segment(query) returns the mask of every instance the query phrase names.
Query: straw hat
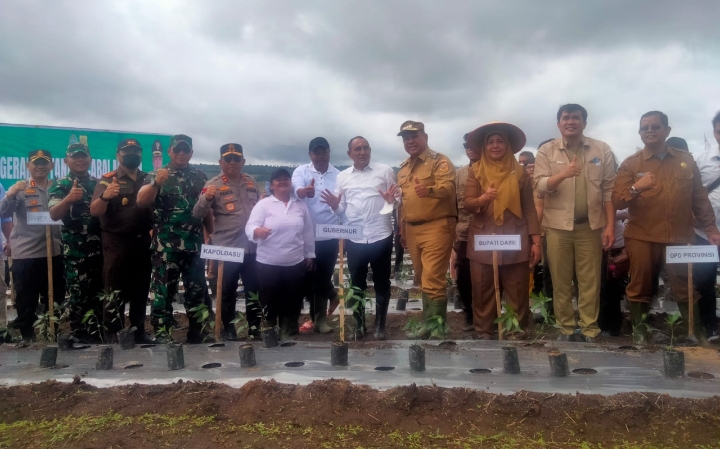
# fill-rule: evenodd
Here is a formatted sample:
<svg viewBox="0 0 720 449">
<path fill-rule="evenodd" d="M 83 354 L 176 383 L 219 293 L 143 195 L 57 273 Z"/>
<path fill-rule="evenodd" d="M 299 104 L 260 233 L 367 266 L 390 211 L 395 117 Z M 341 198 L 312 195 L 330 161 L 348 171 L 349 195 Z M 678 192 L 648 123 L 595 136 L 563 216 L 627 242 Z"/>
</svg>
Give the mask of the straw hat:
<svg viewBox="0 0 720 449">
<path fill-rule="evenodd" d="M 488 135 L 494 132 L 499 132 L 507 137 L 509 140 L 510 147 L 513 153 L 516 153 L 523 149 L 526 143 L 526 137 L 523 131 L 516 126 L 508 123 L 499 122 L 495 121 L 482 126 L 469 133 L 467 139 L 467 143 L 471 146 L 475 146 L 480 148 L 484 148 L 485 141 Z"/>
</svg>

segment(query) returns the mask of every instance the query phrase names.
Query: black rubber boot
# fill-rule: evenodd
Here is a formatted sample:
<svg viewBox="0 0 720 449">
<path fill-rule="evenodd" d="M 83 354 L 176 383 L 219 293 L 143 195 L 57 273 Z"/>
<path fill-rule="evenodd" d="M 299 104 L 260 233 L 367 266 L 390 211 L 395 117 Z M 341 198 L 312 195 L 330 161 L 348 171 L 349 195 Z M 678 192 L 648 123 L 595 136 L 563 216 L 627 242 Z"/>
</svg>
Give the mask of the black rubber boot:
<svg viewBox="0 0 720 449">
<path fill-rule="evenodd" d="M 353 330 L 353 334 L 356 339 L 362 339 L 364 336 L 366 331 L 365 318 L 365 308 L 362 302 L 357 301 L 357 308 L 355 304 L 356 301 L 351 300 L 349 304 L 346 305 L 346 307 L 351 308 L 355 308 L 352 313 L 353 318 L 355 321 L 355 327 Z M 364 298 L 364 292 L 363 295 Z"/>
<path fill-rule="evenodd" d="M 643 345 L 647 344 L 647 315 L 649 308 L 649 304 L 638 302 L 629 302 L 630 315 L 633 332 L 633 343 L 636 344 Z"/>
<path fill-rule="evenodd" d="M 318 333 L 324 334 L 333 332 L 333 328 L 327 325 L 326 321 L 327 317 L 328 299 L 323 296 L 315 295 L 314 315 L 313 319 L 314 325 L 314 331 Z"/>
<path fill-rule="evenodd" d="M 378 340 L 386 340 L 385 332 L 386 320 L 389 302 L 389 299 L 379 295 L 375 297 L 376 304 L 375 327 L 374 338 Z"/>
</svg>

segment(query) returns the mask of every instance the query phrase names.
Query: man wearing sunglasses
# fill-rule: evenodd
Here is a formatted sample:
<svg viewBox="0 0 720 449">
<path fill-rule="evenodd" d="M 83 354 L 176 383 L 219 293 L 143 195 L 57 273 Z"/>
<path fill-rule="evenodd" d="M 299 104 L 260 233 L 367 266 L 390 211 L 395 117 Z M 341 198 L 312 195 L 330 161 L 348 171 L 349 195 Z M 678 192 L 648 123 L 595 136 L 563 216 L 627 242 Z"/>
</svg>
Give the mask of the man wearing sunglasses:
<svg viewBox="0 0 720 449">
<path fill-rule="evenodd" d="M 257 308 L 247 304 L 251 294 L 257 294 L 258 290 L 255 268 L 256 254 L 256 244 L 248 240 L 244 230 L 252 209 L 260 199 L 258 187 L 254 178 L 242 172 L 245 162 L 242 145 L 235 143 L 228 143 L 220 147 L 220 161 L 221 173 L 208 181 L 193 209 L 193 215 L 200 220 L 212 213 L 214 220 L 214 231 L 210 237 L 210 244 L 224 247 L 243 248 L 244 258 L 242 263 L 224 262 L 224 272 L 222 290 L 222 308 L 223 336 L 225 340 L 237 340 L 236 327 L 230 322 L 235 319 L 238 280 L 242 277 L 246 306 L 246 315 L 250 329 L 249 334 L 259 338 L 260 319 Z"/>
<path fill-rule="evenodd" d="M 151 321 L 156 331 L 156 335 L 167 335 L 172 327 L 173 313 L 171 302 L 177 291 L 180 276 L 182 276 L 185 291 L 184 306 L 187 311 L 203 303 L 206 287 L 203 262 L 200 256 L 200 249 L 203 242 L 203 221 L 193 215 L 193 209 L 207 180 L 206 176 L 202 171 L 191 166 L 189 162 L 192 156 L 192 139 L 185 135 L 174 135 L 171 140 L 168 152 L 171 162 L 163 168 L 150 172 L 145 179 L 145 184 L 138 193 L 137 203 L 140 208 L 153 206 L 154 222 L 154 229 L 151 248 L 154 252 L 152 258 L 152 274 L 151 289 L 155 295 L 151 315 Z M 187 336 L 187 343 L 201 343 L 206 339 L 201 324 L 192 313 L 188 313 L 189 326 Z"/>
<path fill-rule="evenodd" d="M 124 327 L 125 322 L 124 318 L 125 304 L 129 304 L 129 317 L 130 325 L 136 328 L 134 333 L 135 343 L 151 343 L 153 339 L 146 334 L 144 328 L 146 313 L 146 303 L 149 293 L 151 270 L 150 231 L 152 227 L 152 212 L 147 208 L 137 207 L 137 194 L 144 184 L 147 173 L 140 169 L 142 158 L 142 147 L 137 139 L 124 139 L 117 144 L 116 157 L 119 164 L 117 169 L 102 176 L 95 189 L 89 212 L 95 217 L 99 217 L 102 234 L 103 262 L 103 278 L 104 288 L 108 291 L 120 291 L 114 305 L 108 301 L 104 306 L 104 321 L 106 337 L 105 341 L 117 341 L 116 333 Z"/>
<path fill-rule="evenodd" d="M 620 166 L 614 186 L 612 199 L 617 210 L 628 208 L 629 217 L 624 233 L 626 250 L 630 261 L 630 281 L 626 289 L 636 343 L 643 343 L 646 339 L 645 326 L 638 326 L 649 309 L 651 301 L 656 292 L 657 280 L 660 272 L 665 266 L 673 296 L 677 302 L 683 319 L 687 324 L 689 315 L 687 266 L 683 264 L 665 264 L 666 245 L 684 245 L 696 242 L 694 227 L 706 233 L 709 244 L 720 245 L 720 233 L 716 225 L 714 212 L 698 168 L 692 154 L 667 146 L 666 141 L 671 130 L 667 116 L 659 111 L 649 111 L 640 118 L 639 136 L 645 145 L 644 149 L 628 157 Z M 694 302 L 695 336 L 701 342 L 705 342 L 704 329 L 697 306 Z"/>
</svg>

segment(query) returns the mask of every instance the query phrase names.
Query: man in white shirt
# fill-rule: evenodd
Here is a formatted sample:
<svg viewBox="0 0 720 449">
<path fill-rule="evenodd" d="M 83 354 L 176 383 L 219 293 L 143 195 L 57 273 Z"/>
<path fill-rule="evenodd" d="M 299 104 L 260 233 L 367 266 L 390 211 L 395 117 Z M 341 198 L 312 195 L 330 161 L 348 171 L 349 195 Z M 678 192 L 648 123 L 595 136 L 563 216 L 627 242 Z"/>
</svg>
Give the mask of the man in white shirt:
<svg viewBox="0 0 720 449">
<path fill-rule="evenodd" d="M 700 313 L 700 318 L 703 324 L 708 342 L 718 342 L 718 330 L 716 310 L 717 306 L 715 289 L 717 272 L 717 263 L 693 264 L 693 276 L 696 287 L 700 295 L 698 306 Z M 695 160 L 701 175 L 702 183 L 707 188 L 708 196 L 716 216 L 716 225 L 720 225 L 720 111 L 712 120 L 714 135 L 719 147 L 712 148 L 696 155 Z M 702 230 L 695 228 L 696 245 L 709 245 L 706 234 Z"/>
<path fill-rule="evenodd" d="M 315 226 L 319 224 L 339 224 L 338 218 L 316 192 L 325 190 L 334 191 L 339 170 L 330 164 L 330 145 L 324 137 L 315 137 L 309 144 L 310 163 L 298 166 L 294 171 L 292 177 L 292 185 L 297 197 L 305 203 Z M 310 304 L 310 314 L 315 332 L 324 333 L 332 332 L 332 328 L 327 325 L 326 316 L 328 309 L 328 300 L 332 301 L 331 310 L 336 307 L 337 298 L 332 281 L 334 270 L 338 255 L 339 243 L 337 239 L 315 238 L 316 269 L 307 273 L 306 294 Z M 300 331 L 310 330 L 306 328 Z"/>
<path fill-rule="evenodd" d="M 362 238 L 347 241 L 348 266 L 352 285 L 366 291 L 367 285 L 368 264 L 372 268 L 372 272 L 376 298 L 375 339 L 385 340 L 385 327 L 390 295 L 391 258 L 393 243 L 392 211 L 399 195 L 395 174 L 389 166 L 370 162 L 371 156 L 371 147 L 365 138 L 358 136 L 348 142 L 348 154 L 354 165 L 338 174 L 334 195 L 326 190 L 321 193 L 322 200 L 329 206 L 338 217 L 342 217 L 342 224 L 363 227 Z M 360 307 L 353 314 L 357 323 L 355 338 L 362 338 L 365 332 L 364 309 Z"/>
</svg>

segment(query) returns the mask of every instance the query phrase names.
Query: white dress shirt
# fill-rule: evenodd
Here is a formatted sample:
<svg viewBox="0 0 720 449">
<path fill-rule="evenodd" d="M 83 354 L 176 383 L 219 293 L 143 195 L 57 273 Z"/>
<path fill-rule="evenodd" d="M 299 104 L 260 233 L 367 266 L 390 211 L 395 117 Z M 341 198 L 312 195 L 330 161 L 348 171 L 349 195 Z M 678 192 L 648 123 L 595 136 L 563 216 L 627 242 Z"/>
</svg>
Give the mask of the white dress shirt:
<svg viewBox="0 0 720 449">
<path fill-rule="evenodd" d="M 359 240 L 351 240 L 356 243 L 372 243 L 384 239 L 393 233 L 392 219 L 392 213 L 382 215 L 378 212 L 385 206 L 386 202 L 378 190 L 387 191 L 391 185 L 396 184 L 396 177 L 394 171 L 388 166 L 371 162 L 362 170 L 358 170 L 352 166 L 338 174 L 335 195 L 342 193 L 339 206 L 334 213 L 342 218 L 342 223 L 346 225 L 358 225 L 363 226 L 363 238 Z M 395 205 L 400 201 L 396 199 Z"/>
<path fill-rule="evenodd" d="M 331 192 L 335 191 L 337 177 L 341 171 L 329 164 L 326 173 L 321 173 L 316 170 L 312 162 L 297 167 L 294 171 L 292 177 L 292 183 L 294 191 L 297 196 L 298 189 L 307 187 L 314 178 L 315 194 L 313 198 L 306 198 L 302 200 L 308 208 L 314 224 L 339 224 L 338 218 L 327 204 L 321 202 L 321 192 L 327 189 Z M 330 240 L 327 238 L 316 238 L 316 240 Z"/>
<path fill-rule="evenodd" d="M 279 266 L 293 266 L 308 258 L 315 258 L 314 226 L 307 208 L 304 203 L 296 198 L 291 197 L 286 207 L 283 202 L 274 196 L 270 196 L 259 201 L 252 210 L 245 228 L 246 236 L 257 245 L 257 253 L 256 260 L 263 264 Z M 259 227 L 264 227 L 271 230 L 270 235 L 265 239 L 254 239 L 254 230 Z"/>
<path fill-rule="evenodd" d="M 717 179 L 720 178 L 720 149 L 716 147 L 693 155 L 700 172 L 703 186 L 707 187 Z M 712 205 L 716 219 L 716 225 L 720 226 L 720 186 L 707 194 Z M 695 229 L 696 234 L 707 240 L 707 234 L 699 229 Z"/>
</svg>

